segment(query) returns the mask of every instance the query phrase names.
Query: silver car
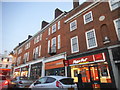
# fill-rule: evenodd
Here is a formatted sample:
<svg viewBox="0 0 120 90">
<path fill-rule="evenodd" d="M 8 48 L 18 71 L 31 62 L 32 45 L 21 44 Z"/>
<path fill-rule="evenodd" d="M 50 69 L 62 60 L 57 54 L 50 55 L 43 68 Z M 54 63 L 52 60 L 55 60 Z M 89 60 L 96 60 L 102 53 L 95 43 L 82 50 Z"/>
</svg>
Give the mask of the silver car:
<svg viewBox="0 0 120 90">
<path fill-rule="evenodd" d="M 36 80 L 29 79 L 31 78 L 23 77 L 17 77 L 13 79 L 12 78 L 12 82 L 16 83 L 16 87 L 19 88 L 27 88 Z"/>
<path fill-rule="evenodd" d="M 74 79 L 70 77 L 60 76 L 44 76 L 46 77 L 42 77 L 37 80 L 33 83 L 31 84 L 29 88 L 37 90 L 37 89 L 42 88 L 40 89 L 44 88 L 45 89 L 46 87 L 46 90 L 49 90 L 47 89 L 51 90 L 55 89 L 55 90 L 59 89 L 57 90 L 64 90 L 62 89 L 66 90 L 71 89 L 69 90 L 74 90 L 78 87 L 77 86 L 74 82 Z"/>
</svg>

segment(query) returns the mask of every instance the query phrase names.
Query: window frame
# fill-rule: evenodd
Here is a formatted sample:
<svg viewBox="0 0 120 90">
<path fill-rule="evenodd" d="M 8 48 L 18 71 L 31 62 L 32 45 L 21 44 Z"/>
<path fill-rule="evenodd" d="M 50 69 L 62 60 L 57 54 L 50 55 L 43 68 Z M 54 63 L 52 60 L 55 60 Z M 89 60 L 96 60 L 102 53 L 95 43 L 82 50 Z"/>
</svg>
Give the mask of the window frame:
<svg viewBox="0 0 120 90">
<path fill-rule="evenodd" d="M 92 11 L 91 11 L 87 12 L 87 13 L 83 15 L 84 23 L 85 24 L 89 23 L 93 21 L 93 15 Z M 85 16 L 89 14 L 91 14 L 91 20 L 90 21 L 86 21 L 86 20 Z"/>
<path fill-rule="evenodd" d="M 60 28 L 60 21 L 58 21 L 58 31 Z"/>
<path fill-rule="evenodd" d="M 112 7 L 111 0 L 108 1 L 109 5 L 111 11 L 115 10 L 120 7 L 120 6 L 117 7 L 115 8 Z M 115 3 L 118 3 L 118 6 L 120 2 L 120 0 L 117 0 L 119 1 Z"/>
<path fill-rule="evenodd" d="M 70 25 L 70 31 L 73 31 L 77 29 L 77 20 L 75 20 L 71 22 Z M 72 24 L 75 23 L 74 27 L 72 29 Z"/>
<path fill-rule="evenodd" d="M 61 47 L 61 35 L 58 35 L 58 49 L 62 48 Z"/>
<path fill-rule="evenodd" d="M 55 23 L 52 27 L 52 33 L 55 33 L 56 31 L 56 25 Z M 54 27 L 55 27 L 55 28 L 54 29 Z"/>
<path fill-rule="evenodd" d="M 78 40 L 78 36 L 73 37 L 71 39 L 71 53 L 75 53 L 79 52 L 79 45 Z M 77 51 L 73 51 L 73 44 L 72 40 L 75 38 L 77 38 L 77 42 L 75 43 L 77 43 L 77 47 L 78 47 Z"/>
<path fill-rule="evenodd" d="M 48 53 L 50 52 L 50 48 L 51 44 L 50 46 L 50 40 L 48 40 Z"/>
<path fill-rule="evenodd" d="M 97 45 L 97 41 L 96 36 L 95 29 L 91 29 L 91 30 L 85 32 L 86 40 L 87 45 L 87 49 L 90 49 L 95 48 L 99 45 Z M 91 32 L 92 30 L 94 33 L 95 45 L 96 46 L 89 47 L 89 45 L 87 33 Z"/>
<path fill-rule="evenodd" d="M 119 21 L 120 21 L 120 18 L 118 18 L 113 21 L 114 23 L 115 29 L 117 36 L 117 37 L 120 42 L 120 36 L 118 32 L 118 27 L 116 22 Z"/>
</svg>

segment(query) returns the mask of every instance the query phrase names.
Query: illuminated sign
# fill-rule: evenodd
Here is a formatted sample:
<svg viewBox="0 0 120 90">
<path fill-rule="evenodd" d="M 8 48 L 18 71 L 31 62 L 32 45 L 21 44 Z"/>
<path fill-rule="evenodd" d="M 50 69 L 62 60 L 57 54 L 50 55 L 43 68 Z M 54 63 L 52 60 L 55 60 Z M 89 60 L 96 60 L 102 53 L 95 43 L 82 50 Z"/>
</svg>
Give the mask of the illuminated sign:
<svg viewBox="0 0 120 90">
<path fill-rule="evenodd" d="M 67 61 L 69 61 L 69 64 L 80 64 L 94 62 L 98 62 L 105 61 L 105 54 L 103 53 L 98 53 L 100 54 L 91 55 L 83 57 L 75 58 Z"/>
</svg>

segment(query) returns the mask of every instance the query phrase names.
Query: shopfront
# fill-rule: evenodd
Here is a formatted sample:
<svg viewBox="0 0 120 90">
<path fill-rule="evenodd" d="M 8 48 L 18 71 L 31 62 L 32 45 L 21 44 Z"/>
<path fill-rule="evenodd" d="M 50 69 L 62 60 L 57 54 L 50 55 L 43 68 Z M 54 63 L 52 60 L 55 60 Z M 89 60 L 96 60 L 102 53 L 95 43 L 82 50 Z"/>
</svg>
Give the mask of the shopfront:
<svg viewBox="0 0 120 90">
<path fill-rule="evenodd" d="M 36 79 L 41 76 L 42 68 L 42 62 L 40 62 L 38 63 L 32 64 L 31 66 L 30 77 L 34 79 Z"/>
<path fill-rule="evenodd" d="M 13 76 L 14 77 L 20 76 L 20 68 L 16 68 L 18 69 L 15 69 Z"/>
<path fill-rule="evenodd" d="M 109 88 L 113 86 L 113 84 L 110 72 L 113 71 L 109 69 L 108 60 L 106 56 L 106 53 L 102 52 L 104 53 L 99 53 L 91 55 L 84 56 L 82 57 L 78 56 L 77 58 L 73 58 L 68 60 L 69 61 L 69 65 L 71 68 L 71 77 L 74 78 L 75 83 L 76 82 L 78 82 L 78 78 L 77 75 L 79 72 L 82 76 L 82 80 L 84 87 L 91 88 L 107 88 L 107 87 Z"/>
<path fill-rule="evenodd" d="M 22 67 L 21 70 L 21 76 L 24 77 L 28 77 L 28 74 L 29 66 L 24 66 L 26 67 Z"/>
<path fill-rule="evenodd" d="M 45 75 L 47 76 L 52 75 L 56 75 L 65 76 L 65 69 L 63 61 L 63 59 L 59 59 L 61 60 L 58 60 L 50 62 L 45 63 Z"/>
</svg>

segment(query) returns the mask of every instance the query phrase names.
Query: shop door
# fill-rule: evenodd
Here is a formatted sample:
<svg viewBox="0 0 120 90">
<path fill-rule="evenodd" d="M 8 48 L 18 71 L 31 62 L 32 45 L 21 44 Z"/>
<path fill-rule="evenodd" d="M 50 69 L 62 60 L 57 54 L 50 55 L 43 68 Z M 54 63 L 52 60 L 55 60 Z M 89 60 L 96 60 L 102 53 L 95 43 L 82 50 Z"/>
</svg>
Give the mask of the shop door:
<svg viewBox="0 0 120 90">
<path fill-rule="evenodd" d="M 90 76 L 91 86 L 93 88 L 100 88 L 100 78 L 99 71 L 97 66 L 90 66 L 89 69 Z"/>
</svg>

